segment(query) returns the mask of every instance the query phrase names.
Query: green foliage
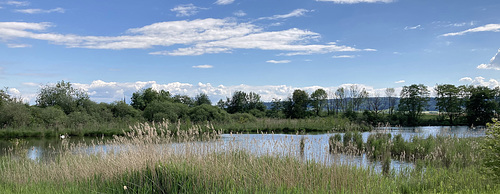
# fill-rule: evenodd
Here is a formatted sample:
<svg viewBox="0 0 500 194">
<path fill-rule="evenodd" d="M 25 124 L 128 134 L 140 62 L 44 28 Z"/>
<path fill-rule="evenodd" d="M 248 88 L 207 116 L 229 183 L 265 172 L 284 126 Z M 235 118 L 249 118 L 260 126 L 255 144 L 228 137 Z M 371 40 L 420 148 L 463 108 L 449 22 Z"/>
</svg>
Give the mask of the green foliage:
<svg viewBox="0 0 500 194">
<path fill-rule="evenodd" d="M 196 122 L 211 121 L 215 121 L 222 122 L 227 120 L 229 116 L 226 111 L 222 110 L 217 107 L 212 106 L 208 104 L 201 104 L 203 105 L 196 106 L 190 109 L 189 112 L 189 116 L 191 120 L 191 121 Z"/>
<path fill-rule="evenodd" d="M 320 112 L 324 109 L 327 103 L 327 100 L 328 96 L 325 90 L 320 88 L 320 89 L 315 90 L 311 95 L 311 104 L 317 116 L 320 116 Z"/>
<path fill-rule="evenodd" d="M 198 94 L 195 98 L 194 105 L 197 106 L 204 105 L 202 104 L 212 105 L 212 103 L 207 94 L 203 93 Z"/>
<path fill-rule="evenodd" d="M 111 103 L 111 111 L 114 117 L 127 120 L 135 119 L 139 118 L 141 113 L 136 109 L 122 101 L 119 101 Z"/>
<path fill-rule="evenodd" d="M 401 113 L 406 116 L 406 120 L 407 124 L 413 126 L 418 124 L 421 115 L 424 110 L 424 108 L 428 106 L 429 96 L 430 93 L 425 85 L 421 84 L 417 85 L 418 84 L 414 84 L 409 86 L 404 86 L 401 92 L 400 96 L 400 100 L 398 108 Z"/>
<path fill-rule="evenodd" d="M 260 99 L 260 95 L 257 94 L 253 92 L 248 93 L 248 94 L 242 91 L 236 91 L 233 95 L 231 99 L 227 99 L 226 105 L 227 107 L 227 112 L 232 114 L 237 113 L 248 113 L 250 110 L 255 109 L 262 111 L 265 111 L 266 107 Z"/>
<path fill-rule="evenodd" d="M 436 105 L 439 111 L 447 115 L 449 119 L 450 123 L 450 125 L 453 125 L 455 121 L 456 117 L 457 117 L 461 114 L 462 110 L 463 102 L 463 95 L 462 97 L 463 92 L 460 88 L 465 88 L 464 86 L 458 87 L 455 86 L 450 84 L 445 84 L 441 85 L 437 85 L 435 88 L 437 95 L 437 99 Z"/>
<path fill-rule="evenodd" d="M 253 122 L 257 121 L 257 118 L 251 114 L 247 113 L 235 113 L 230 115 L 231 120 L 235 121 L 236 122 L 241 124 L 249 122 Z"/>
<path fill-rule="evenodd" d="M 292 109 L 290 117 L 293 118 L 305 118 L 307 115 L 307 107 L 309 103 L 309 96 L 306 91 L 300 90 L 298 89 L 293 92 L 292 101 L 293 99 Z"/>
<path fill-rule="evenodd" d="M 498 107 L 498 104 L 494 101 L 496 93 L 495 90 L 489 89 L 488 87 L 480 86 L 470 88 L 470 96 L 466 103 L 466 110 L 467 120 L 469 124 L 478 125 L 484 125 L 489 122 L 494 118 L 495 111 Z"/>
<path fill-rule="evenodd" d="M 0 128 L 8 126 L 15 127 L 21 127 L 26 126 L 30 123 L 32 118 L 31 117 L 30 111 L 28 107 L 28 105 L 18 102 L 4 102 L 0 107 Z"/>
<path fill-rule="evenodd" d="M 76 110 L 78 106 L 82 106 L 84 102 L 89 100 L 87 93 L 81 90 L 74 89 L 69 82 L 62 81 L 53 86 L 47 85 L 41 88 L 37 97 L 36 102 L 38 106 L 43 108 L 47 107 L 56 106 L 60 107 L 66 114 L 68 114 Z"/>
<path fill-rule="evenodd" d="M 179 103 L 174 103 L 167 101 L 154 101 L 150 103 L 149 103 L 147 107 L 145 109 L 143 113 L 145 119 L 149 121 L 153 121 L 160 122 L 166 119 L 167 120 L 171 122 L 175 122 L 180 119 L 187 118 L 188 114 L 189 108 L 187 105 Z"/>
<path fill-rule="evenodd" d="M 131 105 L 136 109 L 138 109 L 142 111 L 144 111 L 149 104 L 155 101 L 164 102 L 168 101 L 171 102 L 173 101 L 170 92 L 162 90 L 158 92 L 158 91 L 153 90 L 153 88 L 146 88 L 148 89 L 143 89 L 137 92 L 133 93 L 133 95 L 131 99 L 132 101 Z"/>
<path fill-rule="evenodd" d="M 500 122 L 494 120 L 493 124 L 489 124 L 486 132 L 487 136 L 482 146 L 483 150 L 484 157 L 483 161 L 484 171 L 489 177 L 497 182 L 500 182 Z"/>
<path fill-rule="evenodd" d="M 35 107 L 31 107 L 31 111 L 35 122 L 43 125 L 48 128 L 58 128 L 63 127 L 66 123 L 68 118 L 64 111 L 57 107 L 51 107 L 43 108 Z"/>
</svg>

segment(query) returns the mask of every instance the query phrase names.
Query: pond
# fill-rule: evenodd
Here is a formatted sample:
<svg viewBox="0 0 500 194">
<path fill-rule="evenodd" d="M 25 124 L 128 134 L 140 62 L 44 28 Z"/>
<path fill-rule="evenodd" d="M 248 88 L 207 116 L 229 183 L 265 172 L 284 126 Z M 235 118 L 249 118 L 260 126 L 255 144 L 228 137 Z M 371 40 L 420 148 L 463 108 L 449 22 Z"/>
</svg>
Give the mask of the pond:
<svg viewBox="0 0 500 194">
<path fill-rule="evenodd" d="M 167 145 L 163 144 L 157 146 L 169 146 L 180 152 L 185 151 L 184 147 L 195 144 L 203 147 L 208 150 L 218 152 L 224 152 L 230 150 L 243 150 L 258 155 L 292 156 L 305 161 L 314 161 L 328 165 L 335 164 L 346 164 L 377 169 L 380 169 L 381 165 L 378 161 L 372 161 L 365 155 L 330 154 L 328 150 L 328 138 L 335 133 L 328 133 L 326 134 L 308 134 L 304 135 L 298 134 L 221 134 L 217 141 L 201 141 L 186 143 L 171 143 Z M 33 160 L 42 162 L 53 161 L 58 154 L 60 148 L 72 143 L 79 145 L 73 148 L 75 152 L 84 152 L 90 154 L 95 154 L 99 152 L 118 152 L 122 149 L 120 145 L 96 145 L 95 142 L 100 141 L 105 142 L 110 139 L 94 138 L 81 138 L 71 137 L 63 140 L 59 139 L 28 139 L 0 140 L 0 156 L 8 155 L 11 157 L 27 157 Z M 403 138 L 407 140 L 415 136 L 421 136 L 425 137 L 432 135 L 452 136 L 457 138 L 468 137 L 477 137 L 486 135 L 484 129 L 473 129 L 466 127 L 461 127 L 432 126 L 428 127 L 400 127 L 378 128 L 374 131 L 361 133 L 365 143 L 370 134 L 375 133 L 391 133 L 392 135 L 401 134 Z M 412 168 L 414 164 L 403 161 L 393 160 L 391 163 L 391 169 L 397 169 Z M 304 137 L 304 151 L 300 152 L 300 139 Z M 16 147 L 16 150 L 23 150 L 13 152 L 11 147 Z"/>
</svg>

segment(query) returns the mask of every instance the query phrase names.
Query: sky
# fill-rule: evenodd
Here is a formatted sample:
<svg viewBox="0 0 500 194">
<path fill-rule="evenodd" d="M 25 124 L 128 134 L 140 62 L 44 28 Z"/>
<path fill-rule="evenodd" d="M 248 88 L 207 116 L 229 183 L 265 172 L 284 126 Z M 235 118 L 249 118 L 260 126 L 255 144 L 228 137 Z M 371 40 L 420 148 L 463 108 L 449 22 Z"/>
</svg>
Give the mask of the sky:
<svg viewBox="0 0 500 194">
<path fill-rule="evenodd" d="M 494 0 L 274 0 L 148 0 L 144 1 L 112 0 L 61 1 L 57 0 L 18 1 L 0 0 L 0 87 L 7 87 L 8 93 L 34 105 L 39 88 L 64 80 L 71 83 L 76 88 L 87 91 L 91 99 L 97 102 L 111 102 L 124 99 L 130 100 L 131 94 L 144 88 L 163 89 L 175 94 L 194 96 L 200 93 L 207 93 L 213 102 L 230 97 L 236 91 L 255 92 L 261 95 L 261 100 L 285 99 L 291 95 L 296 88 L 311 92 L 321 87 L 331 93 L 338 88 L 355 84 L 367 90 L 370 94 L 384 96 L 384 88 L 395 88 L 398 92 L 404 85 L 423 84 L 432 89 L 437 84 L 500 86 L 500 1 Z"/>
</svg>

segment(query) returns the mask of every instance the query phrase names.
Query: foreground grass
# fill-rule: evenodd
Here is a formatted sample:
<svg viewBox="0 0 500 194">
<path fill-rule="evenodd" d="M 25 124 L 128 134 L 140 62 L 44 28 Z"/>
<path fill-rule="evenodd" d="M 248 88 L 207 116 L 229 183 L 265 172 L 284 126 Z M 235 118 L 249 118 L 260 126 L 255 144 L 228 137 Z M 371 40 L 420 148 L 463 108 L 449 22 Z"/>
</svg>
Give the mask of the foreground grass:
<svg viewBox="0 0 500 194">
<path fill-rule="evenodd" d="M 54 161 L 40 162 L 18 157 L 8 156 L 0 158 L 0 193 L 213 193 L 217 192 L 226 193 L 496 193 L 500 188 L 496 183 L 482 176 L 480 165 L 454 165 L 446 167 L 429 163 L 421 168 L 401 170 L 397 173 L 395 169 L 385 175 L 372 168 L 361 168 L 347 164 L 339 165 L 330 165 L 318 162 L 302 160 L 295 152 L 275 155 L 256 155 L 229 147 L 222 146 L 214 136 L 217 132 L 208 133 L 206 129 L 194 126 L 190 130 L 184 131 L 159 133 L 170 127 L 166 122 L 154 125 L 144 124 L 135 126 L 124 137 L 116 137 L 107 144 L 109 149 L 119 150 L 119 152 L 103 151 L 93 154 L 83 151 L 79 145 L 62 144 L 67 151 L 62 152 Z M 200 137 L 209 142 L 201 144 L 197 141 Z M 99 142 L 94 145 L 99 148 Z"/>
</svg>

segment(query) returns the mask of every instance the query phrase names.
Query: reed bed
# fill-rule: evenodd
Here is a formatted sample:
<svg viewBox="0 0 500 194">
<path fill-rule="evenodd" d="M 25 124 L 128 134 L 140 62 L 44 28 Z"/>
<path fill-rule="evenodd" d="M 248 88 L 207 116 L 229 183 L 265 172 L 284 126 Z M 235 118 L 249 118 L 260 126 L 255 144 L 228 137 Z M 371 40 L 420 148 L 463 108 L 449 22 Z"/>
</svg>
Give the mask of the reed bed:
<svg viewBox="0 0 500 194">
<path fill-rule="evenodd" d="M 499 189 L 498 185 L 489 180 L 481 178 L 479 167 L 472 165 L 462 166 L 458 165 L 447 168 L 428 166 L 423 169 L 409 169 L 397 173 L 393 171 L 385 175 L 372 168 L 365 168 L 347 164 L 330 165 L 313 160 L 300 160 L 300 153 L 303 149 L 307 152 L 311 143 L 307 138 L 294 138 L 291 145 L 281 144 L 273 144 L 280 146 L 281 153 L 264 153 L 256 154 L 244 149 L 245 142 L 220 138 L 221 131 L 208 124 L 203 126 L 195 125 L 186 130 L 181 130 L 182 123 L 172 124 L 164 123 L 145 123 L 132 126 L 124 136 L 117 136 L 106 142 L 97 140 L 90 145 L 71 144 L 63 139 L 62 148 L 55 160 L 43 162 L 17 156 L 15 149 L 11 151 L 11 156 L 0 157 L 0 193 L 213 193 L 217 192 L 226 193 L 398 193 L 431 192 L 463 192 L 467 193 L 488 192 L 493 193 Z M 347 143 L 357 148 L 353 141 Z"/>
</svg>

